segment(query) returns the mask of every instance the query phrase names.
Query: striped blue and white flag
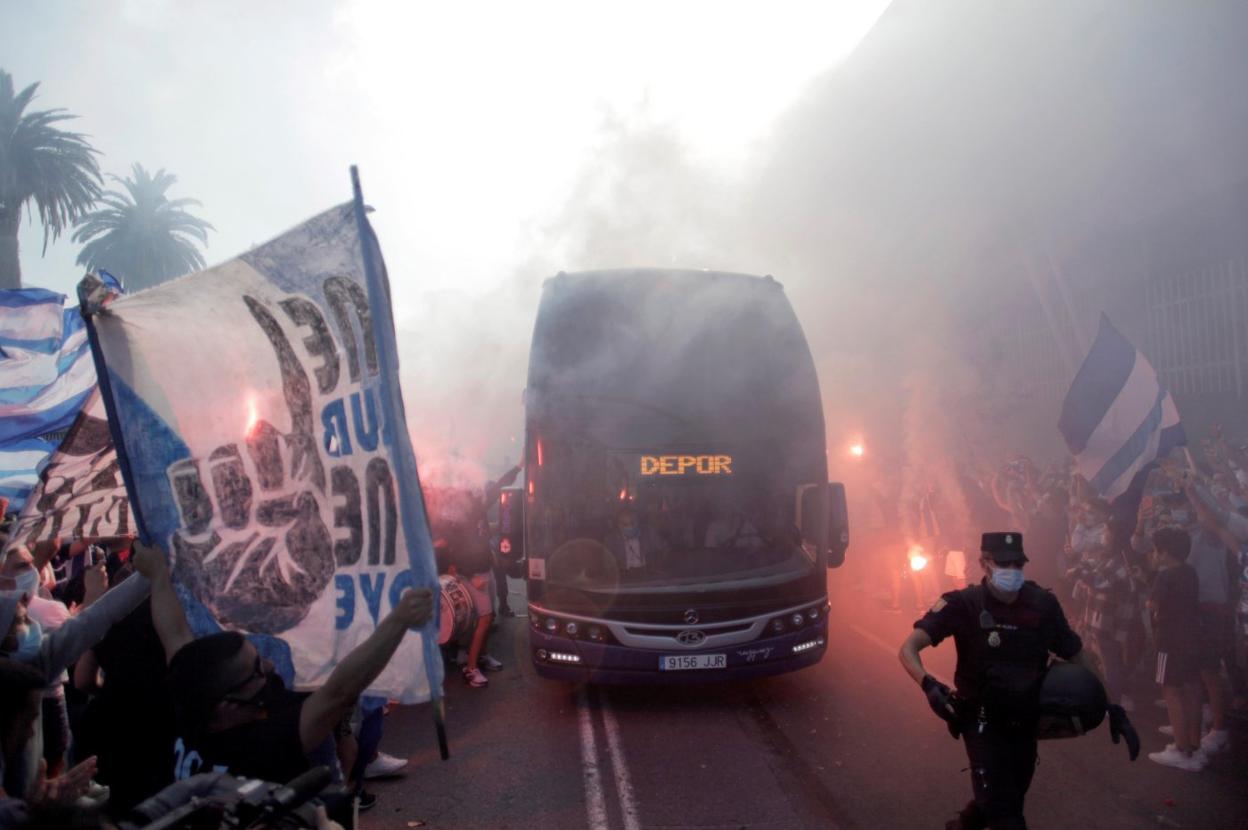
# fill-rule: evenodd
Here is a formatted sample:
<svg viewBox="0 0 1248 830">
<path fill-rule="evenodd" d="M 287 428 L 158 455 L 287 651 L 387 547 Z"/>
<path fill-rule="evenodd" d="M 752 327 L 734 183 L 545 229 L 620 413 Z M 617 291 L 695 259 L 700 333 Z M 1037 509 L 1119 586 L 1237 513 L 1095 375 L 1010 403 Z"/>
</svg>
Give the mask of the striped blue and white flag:
<svg viewBox="0 0 1248 830">
<path fill-rule="evenodd" d="M 76 304 L 67 305 L 65 295 L 39 288 L 0 290 L 0 495 L 9 499 L 11 510 L 18 510 L 38 480 L 39 470 L 69 428 L 97 383 L 84 323 Z"/>
<path fill-rule="evenodd" d="M 1096 340 L 1073 382 L 1064 402 L 1058 427 L 1076 461 L 1076 468 L 1103 498 L 1112 501 L 1127 493 L 1136 477 L 1175 447 L 1187 443 L 1178 411 L 1170 394 L 1161 384 L 1154 369 L 1140 351 L 1102 314 Z"/>
</svg>

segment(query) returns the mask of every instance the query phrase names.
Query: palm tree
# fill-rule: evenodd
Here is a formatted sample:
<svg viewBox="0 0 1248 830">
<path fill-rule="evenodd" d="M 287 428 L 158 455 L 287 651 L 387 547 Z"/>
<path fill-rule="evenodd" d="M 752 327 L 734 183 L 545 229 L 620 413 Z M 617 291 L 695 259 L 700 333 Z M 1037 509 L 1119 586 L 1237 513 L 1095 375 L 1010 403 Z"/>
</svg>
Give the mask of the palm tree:
<svg viewBox="0 0 1248 830">
<path fill-rule="evenodd" d="M 21 283 L 18 236 L 22 207 L 33 200 L 44 229 L 44 248 L 94 204 L 100 194 L 102 181 L 95 157 L 97 153 L 87 142 L 84 135 L 59 129 L 55 124 L 76 117 L 61 109 L 24 113 L 39 86 L 37 82 L 15 94 L 12 76 L 0 69 L 0 288 L 19 288 Z"/>
<path fill-rule="evenodd" d="M 168 200 L 165 193 L 177 178 L 161 169 L 153 176 L 137 163 L 132 166 L 132 178 L 110 177 L 124 186 L 126 192 L 106 190 L 100 200 L 104 206 L 85 215 L 79 221 L 72 240 L 85 243 L 76 261 L 93 271 L 106 270 L 123 279 L 128 290 L 147 288 L 172 277 L 203 268 L 206 262 L 195 242 L 207 243 L 207 231 L 214 228 L 211 224 L 185 211 L 185 206 L 201 204 L 195 199 Z"/>
</svg>

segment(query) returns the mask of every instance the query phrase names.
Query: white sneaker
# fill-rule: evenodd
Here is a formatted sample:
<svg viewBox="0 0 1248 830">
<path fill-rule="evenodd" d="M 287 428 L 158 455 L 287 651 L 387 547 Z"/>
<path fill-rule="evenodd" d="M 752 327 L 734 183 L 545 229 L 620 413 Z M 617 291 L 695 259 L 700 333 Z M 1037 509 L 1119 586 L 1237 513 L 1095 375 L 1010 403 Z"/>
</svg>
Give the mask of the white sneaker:
<svg viewBox="0 0 1248 830">
<path fill-rule="evenodd" d="M 1148 758 L 1158 764 L 1190 772 L 1200 772 L 1205 765 L 1194 755 L 1190 756 L 1182 754 L 1174 745 L 1169 745 L 1166 749 L 1160 752 L 1149 753 Z"/>
<path fill-rule="evenodd" d="M 1230 743 L 1229 734 L 1229 730 L 1224 729 L 1222 730 L 1211 730 L 1202 737 L 1200 745 L 1203 752 L 1210 755 L 1228 748 Z"/>
<path fill-rule="evenodd" d="M 479 667 L 487 671 L 494 672 L 502 670 L 504 667 L 500 661 L 488 654 L 484 654 L 479 658 L 478 663 Z"/>
<path fill-rule="evenodd" d="M 396 775 L 409 763 L 407 759 L 400 758 L 378 751 L 377 756 L 365 767 L 364 778 L 369 779 L 383 778 Z"/>
<path fill-rule="evenodd" d="M 1173 727 L 1167 724 L 1158 727 L 1158 732 L 1164 735 L 1169 737 L 1173 737 Z"/>
<path fill-rule="evenodd" d="M 1191 753 L 1190 757 L 1199 762 L 1203 766 L 1207 765 L 1210 761 L 1210 756 L 1204 749 L 1198 748 Z M 1179 752 L 1176 744 L 1172 742 L 1165 745 L 1165 751 L 1172 752 Z"/>
</svg>

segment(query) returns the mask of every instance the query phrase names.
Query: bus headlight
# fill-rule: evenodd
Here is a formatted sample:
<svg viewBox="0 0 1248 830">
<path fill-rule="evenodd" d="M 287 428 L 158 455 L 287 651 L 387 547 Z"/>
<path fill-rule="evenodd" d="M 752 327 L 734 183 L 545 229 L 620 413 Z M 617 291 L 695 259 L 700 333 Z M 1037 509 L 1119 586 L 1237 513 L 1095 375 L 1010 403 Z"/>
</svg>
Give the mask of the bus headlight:
<svg viewBox="0 0 1248 830">
<path fill-rule="evenodd" d="M 544 626 L 547 632 L 552 634 L 557 633 L 559 626 L 558 620 L 552 617 L 548 617 L 545 621 Z"/>
<path fill-rule="evenodd" d="M 790 623 L 796 628 L 800 627 L 804 624 L 805 618 L 800 612 L 794 612 L 790 618 Z"/>
<path fill-rule="evenodd" d="M 782 618 L 776 618 L 772 620 L 770 625 L 773 632 L 778 634 L 784 632 L 786 627 L 785 620 Z"/>
<path fill-rule="evenodd" d="M 579 631 L 579 626 L 575 621 L 570 621 L 565 624 L 564 630 L 567 635 L 575 637 Z"/>
</svg>

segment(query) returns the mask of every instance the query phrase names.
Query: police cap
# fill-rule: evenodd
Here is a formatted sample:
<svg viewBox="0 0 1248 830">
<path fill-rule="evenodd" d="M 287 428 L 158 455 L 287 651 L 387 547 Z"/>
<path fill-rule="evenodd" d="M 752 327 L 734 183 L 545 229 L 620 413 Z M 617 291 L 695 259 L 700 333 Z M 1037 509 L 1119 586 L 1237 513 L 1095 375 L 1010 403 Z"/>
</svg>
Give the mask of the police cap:
<svg viewBox="0 0 1248 830">
<path fill-rule="evenodd" d="M 981 551 L 995 562 L 1002 564 L 1023 563 L 1028 561 L 1023 550 L 1023 537 L 1021 533 L 1015 532 L 991 532 L 982 534 Z"/>
</svg>

